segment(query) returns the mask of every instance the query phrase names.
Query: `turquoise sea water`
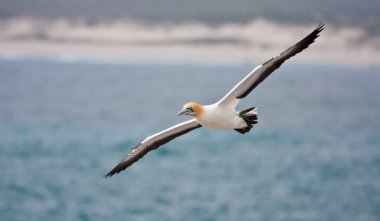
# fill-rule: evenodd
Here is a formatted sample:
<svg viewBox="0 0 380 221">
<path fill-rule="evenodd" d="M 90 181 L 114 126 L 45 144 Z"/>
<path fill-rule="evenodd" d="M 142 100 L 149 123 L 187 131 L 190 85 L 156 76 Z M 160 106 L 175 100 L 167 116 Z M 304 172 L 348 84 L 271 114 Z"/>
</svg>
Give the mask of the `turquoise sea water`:
<svg viewBox="0 0 380 221">
<path fill-rule="evenodd" d="M 102 178 L 133 146 L 149 135 L 188 118 L 175 115 L 186 101 L 197 101 L 204 104 L 215 102 L 257 64 L 222 64 L 129 62 L 105 63 L 78 61 L 66 62 L 42 59 L 2 59 L 0 63 L 0 208 L 1 220 L 26 220 L 31 221 L 60 220 L 159 220 L 344 220 L 380 220 L 380 67 L 374 66 L 369 67 L 286 64 L 266 80 L 241 104 L 239 108 L 258 107 L 259 123 L 249 134 L 241 135 L 234 131 L 215 130 L 202 128 L 179 138 L 146 156 L 126 171 L 111 178 Z"/>
</svg>

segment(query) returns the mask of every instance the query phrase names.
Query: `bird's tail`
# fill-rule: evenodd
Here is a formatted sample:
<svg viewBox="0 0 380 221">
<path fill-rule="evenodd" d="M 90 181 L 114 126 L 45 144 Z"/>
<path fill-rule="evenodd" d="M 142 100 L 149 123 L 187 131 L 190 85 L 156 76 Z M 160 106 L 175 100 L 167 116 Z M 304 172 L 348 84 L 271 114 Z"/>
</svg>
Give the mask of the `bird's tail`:
<svg viewBox="0 0 380 221">
<path fill-rule="evenodd" d="M 247 126 L 243 128 L 235 129 L 238 132 L 243 134 L 249 132 L 251 128 L 252 128 L 254 124 L 257 124 L 257 118 L 258 120 L 257 113 L 257 108 L 253 107 L 242 111 L 238 113 L 239 117 L 241 117 L 247 124 Z"/>
</svg>

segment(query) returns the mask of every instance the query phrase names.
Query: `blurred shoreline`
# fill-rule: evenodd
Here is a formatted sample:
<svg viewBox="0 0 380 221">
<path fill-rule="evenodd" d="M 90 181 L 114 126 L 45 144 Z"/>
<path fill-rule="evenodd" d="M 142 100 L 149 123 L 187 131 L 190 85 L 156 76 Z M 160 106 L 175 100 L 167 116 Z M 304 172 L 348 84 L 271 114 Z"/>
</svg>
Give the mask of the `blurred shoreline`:
<svg viewBox="0 0 380 221">
<path fill-rule="evenodd" d="M 218 62 L 229 62 L 254 61 L 263 62 L 291 46 L 312 31 L 318 24 L 304 25 L 286 23 L 280 23 L 264 19 L 256 19 L 247 23 L 225 23 L 221 25 L 209 25 L 197 22 L 173 23 L 164 22 L 158 23 L 148 23 L 133 21 L 119 21 L 90 23 L 83 20 L 56 19 L 51 20 L 22 17 L 10 19 L 0 20 L 0 56 L 34 56 L 76 58 L 75 57 L 144 60 L 177 61 L 184 60 Z M 301 63 L 346 64 L 361 65 L 380 64 L 380 34 L 369 34 L 364 28 L 326 24 L 326 28 L 314 44 L 293 62 Z"/>
</svg>

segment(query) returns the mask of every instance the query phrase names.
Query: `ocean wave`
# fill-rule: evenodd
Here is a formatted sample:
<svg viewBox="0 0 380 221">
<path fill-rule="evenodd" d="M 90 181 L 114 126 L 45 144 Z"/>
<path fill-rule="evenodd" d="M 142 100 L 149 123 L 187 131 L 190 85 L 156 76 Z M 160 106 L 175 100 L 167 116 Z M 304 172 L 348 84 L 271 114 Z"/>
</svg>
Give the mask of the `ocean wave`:
<svg viewBox="0 0 380 221">
<path fill-rule="evenodd" d="M 59 57 L 69 61 L 78 58 L 88 57 L 92 60 L 111 58 L 115 60 L 197 60 L 220 61 L 264 61 L 276 55 L 296 42 L 311 31 L 318 24 L 303 24 L 281 23 L 261 18 L 245 23 L 225 23 L 218 25 L 213 25 L 197 22 L 171 23 L 166 22 L 148 23 L 126 20 L 89 24 L 83 21 L 63 19 L 49 20 L 30 18 L 15 18 L 0 21 L 0 53 L 44 56 L 61 55 Z M 349 63 L 358 64 L 379 63 L 380 49 L 380 35 L 371 33 L 359 26 L 338 26 L 331 24 L 326 24 L 326 28 L 313 46 L 313 51 L 309 51 L 298 57 L 296 61 L 301 62 L 326 63 Z"/>
</svg>

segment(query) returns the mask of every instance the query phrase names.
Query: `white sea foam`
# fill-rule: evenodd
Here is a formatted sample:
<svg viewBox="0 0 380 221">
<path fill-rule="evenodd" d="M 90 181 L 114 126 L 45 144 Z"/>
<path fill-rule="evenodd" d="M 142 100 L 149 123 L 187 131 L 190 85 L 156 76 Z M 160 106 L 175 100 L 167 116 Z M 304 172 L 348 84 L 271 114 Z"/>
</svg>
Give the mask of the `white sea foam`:
<svg viewBox="0 0 380 221">
<path fill-rule="evenodd" d="M 296 42 L 314 29 L 317 24 L 304 25 L 275 22 L 263 19 L 257 19 L 247 23 L 230 23 L 214 26 L 196 22 L 178 23 L 146 23 L 131 21 L 100 22 L 92 25 L 80 20 L 73 21 L 63 19 L 51 20 L 46 20 L 27 18 L 0 20 L 0 54 L 15 54 L 47 56 L 55 56 L 72 59 L 83 57 L 96 58 L 108 58 L 128 60 L 198 60 L 239 62 L 246 61 L 263 61 L 279 53 Z M 326 24 L 326 28 L 312 48 L 296 59 L 297 62 L 370 64 L 379 63 L 380 51 L 380 35 L 370 34 L 362 27 L 339 27 L 332 24 Z"/>
</svg>

